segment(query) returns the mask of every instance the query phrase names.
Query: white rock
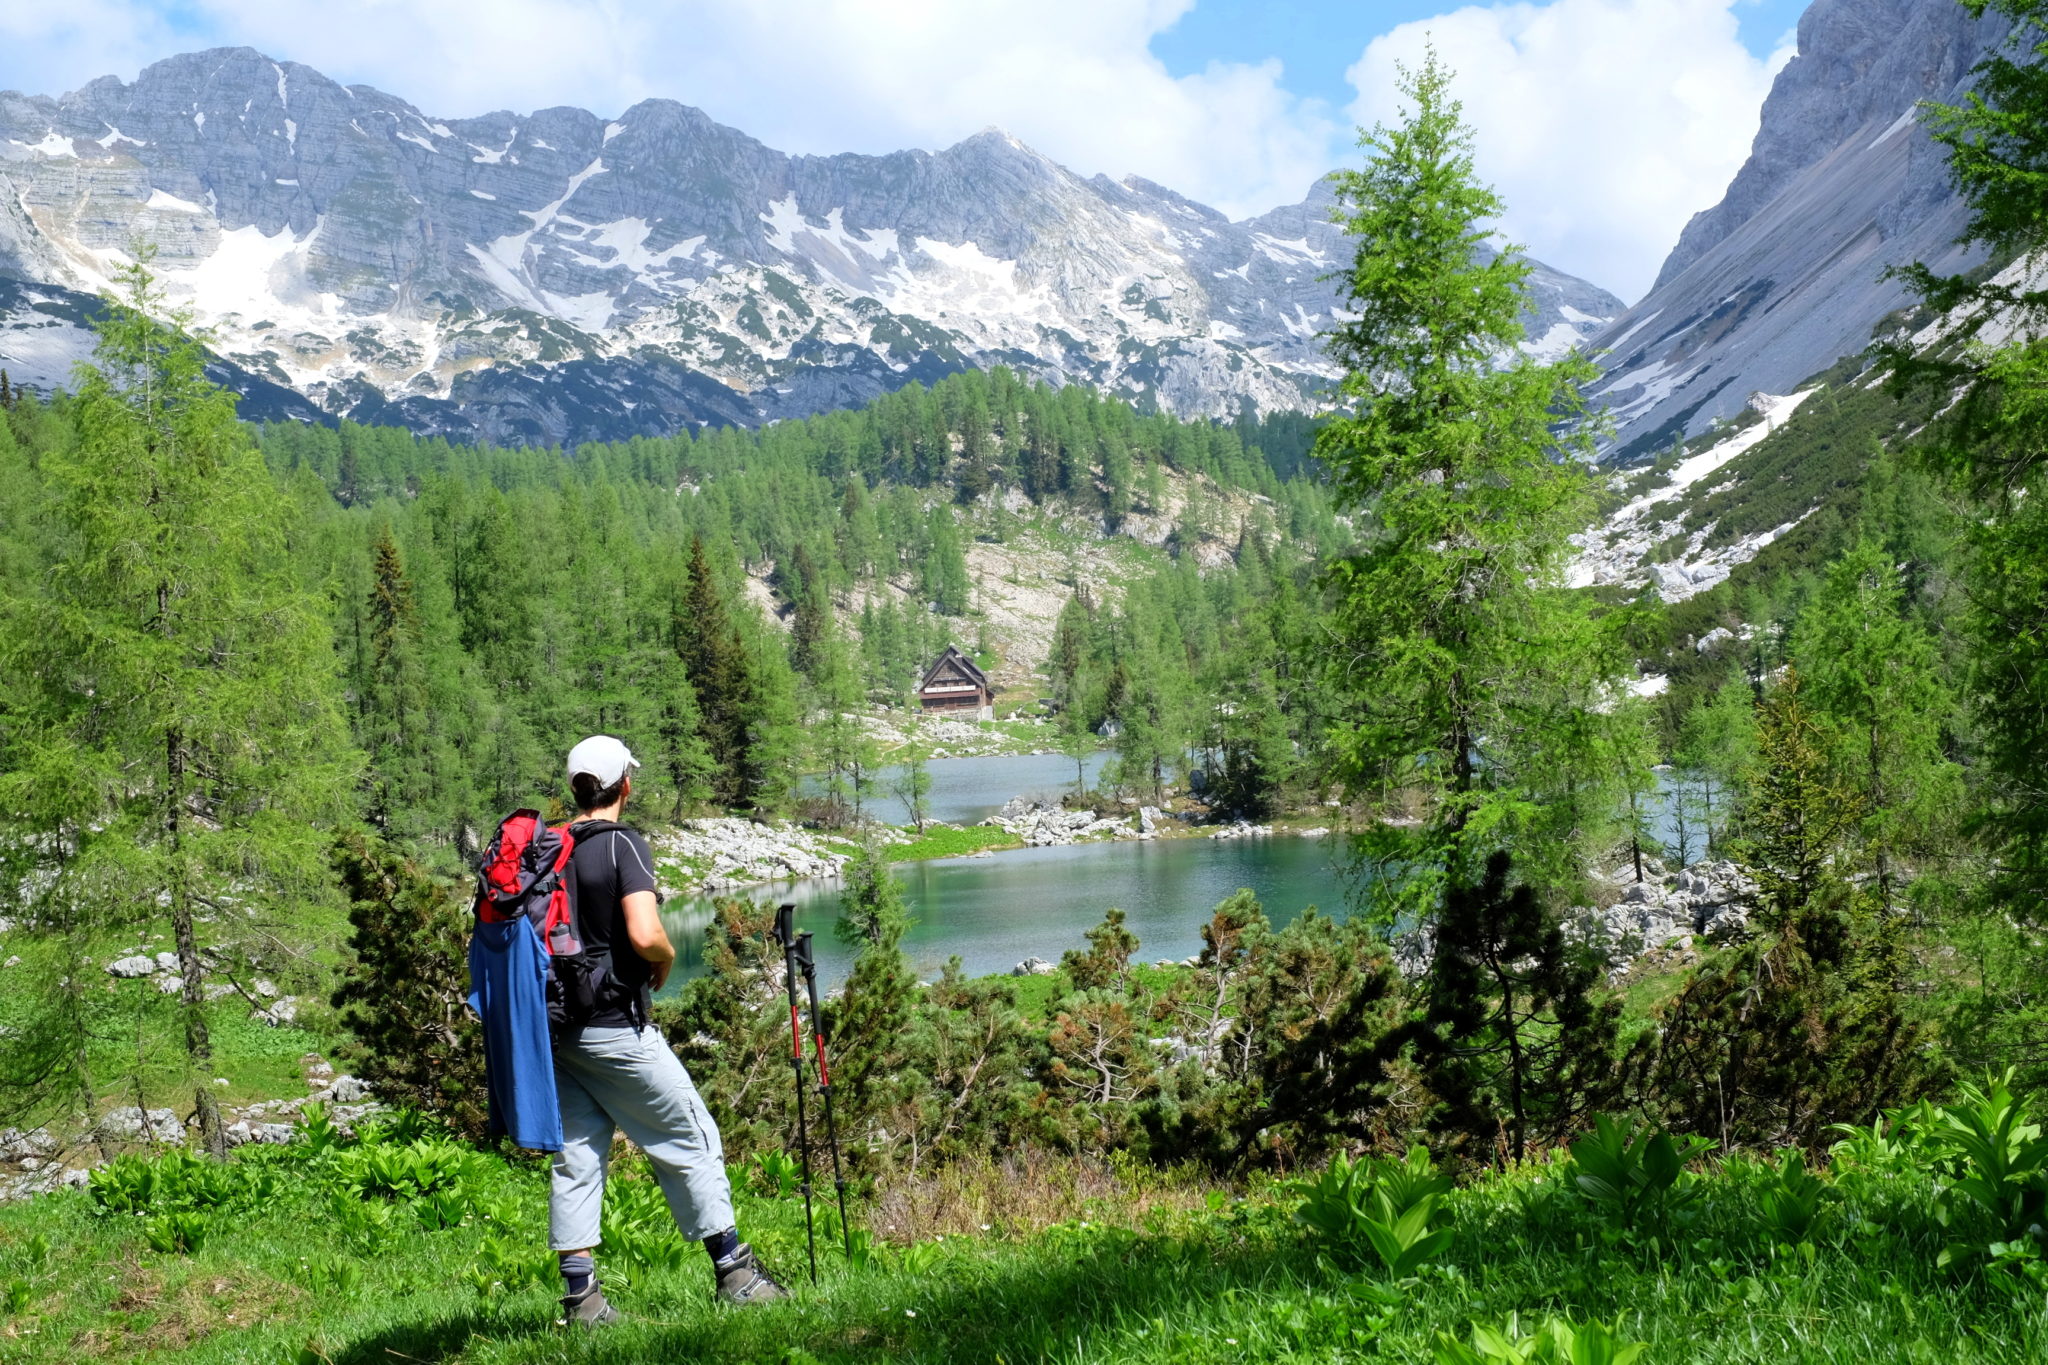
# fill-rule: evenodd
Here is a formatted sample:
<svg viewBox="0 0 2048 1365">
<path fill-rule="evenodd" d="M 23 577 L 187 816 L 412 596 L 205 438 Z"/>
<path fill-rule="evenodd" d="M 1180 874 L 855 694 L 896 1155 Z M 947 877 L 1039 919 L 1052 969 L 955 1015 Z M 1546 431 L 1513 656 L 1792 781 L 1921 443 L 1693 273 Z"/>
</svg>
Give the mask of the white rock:
<svg viewBox="0 0 2048 1365">
<path fill-rule="evenodd" d="M 21 1160 L 32 1157 L 48 1157 L 58 1149 L 47 1128 L 40 1127 L 26 1132 L 13 1128 L 0 1130 L 0 1160 Z"/>
<path fill-rule="evenodd" d="M 155 984 L 160 992 L 167 995 L 182 992 L 184 985 L 183 977 L 173 976 L 162 976 L 156 978 Z"/>
<path fill-rule="evenodd" d="M 353 1103 L 371 1098 L 368 1085 L 358 1077 L 348 1074 L 336 1076 L 325 1092 L 331 1100 L 338 1103 Z"/>
<path fill-rule="evenodd" d="M 177 971 L 180 965 L 178 957 L 175 953 L 167 951 L 161 951 L 155 954 L 155 966 L 158 971 L 171 972 Z"/>
<path fill-rule="evenodd" d="M 98 1131 L 103 1137 L 116 1140 L 134 1140 L 146 1138 L 161 1143 L 181 1145 L 185 1137 L 185 1130 L 173 1111 L 167 1108 L 150 1109 L 146 1113 L 134 1105 L 109 1111 L 99 1122 Z"/>
<path fill-rule="evenodd" d="M 121 958 L 107 965 L 106 970 L 108 974 L 118 978 L 131 979 L 151 975 L 155 969 L 154 960 L 145 956 L 136 955 Z"/>
<path fill-rule="evenodd" d="M 276 987 L 270 980 L 259 978 L 252 983 L 251 992 L 262 999 L 274 999 L 278 993 Z"/>
</svg>

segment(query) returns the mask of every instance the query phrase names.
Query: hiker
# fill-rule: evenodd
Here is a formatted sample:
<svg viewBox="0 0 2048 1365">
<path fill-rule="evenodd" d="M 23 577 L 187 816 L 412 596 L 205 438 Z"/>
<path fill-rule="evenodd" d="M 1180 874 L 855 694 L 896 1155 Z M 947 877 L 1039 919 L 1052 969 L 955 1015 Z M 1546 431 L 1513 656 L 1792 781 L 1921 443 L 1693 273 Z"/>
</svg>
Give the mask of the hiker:
<svg viewBox="0 0 2048 1365">
<path fill-rule="evenodd" d="M 787 1297 L 738 1235 L 719 1131 L 684 1066 L 648 1018 L 651 993 L 666 981 L 676 956 L 661 919 L 650 850 L 642 835 L 620 823 L 638 763 L 621 740 L 601 735 L 584 739 L 568 755 L 567 772 L 579 816 L 569 827 L 575 915 L 596 987 L 587 1021 L 555 1029 L 553 1069 L 561 1124 L 561 1146 L 554 1159 L 550 1200 L 550 1247 L 559 1254 L 568 1320 L 594 1326 L 618 1320 L 596 1277 L 592 1249 L 598 1243 L 602 1197 L 615 1129 L 620 1129 L 647 1155 L 681 1233 L 702 1242 L 711 1259 L 719 1299 L 742 1305 Z"/>
</svg>

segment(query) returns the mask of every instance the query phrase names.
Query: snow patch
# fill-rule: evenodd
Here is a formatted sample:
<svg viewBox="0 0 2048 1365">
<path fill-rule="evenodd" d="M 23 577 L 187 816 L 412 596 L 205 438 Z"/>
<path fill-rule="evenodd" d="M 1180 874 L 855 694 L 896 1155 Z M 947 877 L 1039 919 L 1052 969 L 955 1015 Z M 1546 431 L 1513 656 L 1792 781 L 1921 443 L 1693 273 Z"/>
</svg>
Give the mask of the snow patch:
<svg viewBox="0 0 2048 1365">
<path fill-rule="evenodd" d="M 1868 145 L 1866 151 L 1873 150 L 1909 127 L 1916 123 L 1917 106 L 1909 106 L 1900 116 Z"/>
<path fill-rule="evenodd" d="M 151 194 L 144 207 L 149 210 L 179 212 L 198 214 L 205 213 L 206 209 L 202 206 L 170 194 L 162 189 L 153 189 Z"/>
<path fill-rule="evenodd" d="M 111 150 L 114 145 L 119 142 L 126 142 L 138 147 L 144 147 L 148 145 L 144 140 L 133 138 L 123 133 L 115 126 L 110 123 L 106 125 L 110 131 L 104 136 L 96 140 L 98 145 L 105 149 Z"/>
<path fill-rule="evenodd" d="M 72 139 L 52 129 L 39 143 L 26 143 L 10 138 L 12 143 L 51 158 L 60 159 L 67 158 L 76 159 L 77 154 L 74 148 Z"/>
<path fill-rule="evenodd" d="M 1662 309 L 1657 309 L 1642 318 L 1607 347 L 1610 352 L 1618 352 L 1634 336 L 1661 315 Z"/>
<path fill-rule="evenodd" d="M 401 130 L 394 130 L 397 138 L 422 148 L 430 153 L 438 154 L 438 150 L 430 140 L 412 132 Z"/>
<path fill-rule="evenodd" d="M 606 169 L 600 157 L 581 171 L 571 176 L 563 194 L 556 200 L 535 211 L 522 211 L 533 223 L 536 232 L 550 225 L 560 213 L 561 209 L 585 182 Z"/>
<path fill-rule="evenodd" d="M 1712 527 L 1696 530 L 1686 550 L 1674 562 L 1649 565 L 1645 560 L 1650 549 L 1683 529 L 1675 499 L 1769 436 L 1822 386 L 1817 385 L 1789 396 L 1759 395 L 1757 409 L 1764 419 L 1677 463 L 1665 481 L 1624 506 L 1607 523 L 1572 538 L 1580 551 L 1567 570 L 1567 583 L 1575 588 L 1599 584 L 1631 586 L 1653 581 L 1666 601 L 1682 600 L 1725 581 L 1731 571 L 1795 525 L 1795 521 L 1733 545 L 1702 553 L 1700 547 Z"/>
<path fill-rule="evenodd" d="M 552 314 L 587 332 L 601 332 L 609 326 L 614 309 L 614 300 L 609 293 L 601 291 L 583 295 L 567 296 L 543 294 Z"/>
<path fill-rule="evenodd" d="M 578 254 L 609 268 L 623 267 L 639 275 L 668 266 L 678 257 L 688 259 L 707 239 L 701 235 L 685 239 L 662 251 L 648 251 L 646 243 L 653 230 L 646 220 L 634 216 L 610 223 L 589 227 L 582 242 L 567 245 Z M 597 248 L 609 253 L 608 257 L 592 256 L 589 248 Z"/>
<path fill-rule="evenodd" d="M 496 195 L 484 191 L 471 188 L 468 193 L 473 197 L 482 200 L 495 202 Z"/>
<path fill-rule="evenodd" d="M 1554 361 L 1570 353 L 1583 338 L 1579 329 L 1570 322 L 1554 322 L 1541 338 L 1525 339 L 1519 347 L 1526 354 L 1543 361 Z"/>
<path fill-rule="evenodd" d="M 194 267 L 164 270 L 165 282 L 188 291 L 208 312 L 216 316 L 237 313 L 249 318 L 279 320 L 280 302 L 298 292 L 291 277 L 294 257 L 300 262 L 325 225 L 323 217 L 304 238 L 295 237 L 288 228 L 267 236 L 253 225 L 222 232 L 215 252 Z M 313 311 L 325 317 L 333 312 L 332 296 L 320 296 L 323 304 Z"/>
<path fill-rule="evenodd" d="M 1265 233 L 1254 233 L 1253 238 L 1261 253 L 1277 264 L 1288 265 L 1318 261 L 1320 255 L 1310 250 L 1306 237 L 1295 239 L 1279 239 Z"/>
</svg>

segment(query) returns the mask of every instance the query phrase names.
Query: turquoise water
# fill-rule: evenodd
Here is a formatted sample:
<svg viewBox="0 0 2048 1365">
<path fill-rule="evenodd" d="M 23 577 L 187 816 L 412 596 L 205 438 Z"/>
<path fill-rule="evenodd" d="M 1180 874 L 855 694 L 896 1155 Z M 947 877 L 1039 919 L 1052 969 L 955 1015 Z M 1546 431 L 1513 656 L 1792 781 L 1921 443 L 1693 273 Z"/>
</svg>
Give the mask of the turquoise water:
<svg viewBox="0 0 2048 1365">
<path fill-rule="evenodd" d="M 1199 932 L 1217 903 L 1241 887 L 1255 891 L 1276 927 L 1313 905 L 1332 917 L 1344 917 L 1357 892 L 1340 867 L 1341 841 L 1283 836 L 1264 839 L 1131 841 L 1011 851 L 990 856 L 900 864 L 892 870 L 903 884 L 911 921 L 904 946 L 921 978 L 936 978 L 948 957 L 957 954 L 969 976 L 1007 971 L 1028 956 L 1055 962 L 1114 906 L 1124 909 L 1142 960 L 1180 959 L 1200 950 Z M 1056 797 L 1074 786 L 1075 762 L 1059 754 L 932 760 L 931 818 L 958 824 L 977 824 L 1014 796 Z M 842 981 L 852 955 L 831 937 L 842 888 L 837 879 L 750 888 L 741 893 L 755 900 L 796 903 L 799 928 L 813 930 L 824 980 Z M 712 917 L 711 900 L 673 901 L 664 913 L 681 958 L 676 982 L 702 972 L 703 934 Z M 900 801 L 880 795 L 866 805 L 869 816 L 894 824 L 909 823 Z M 1668 794 L 1660 792 L 1652 807 L 1657 834 L 1669 840 Z M 1085 762 L 1091 785 L 1108 755 L 1096 754 Z M 887 792 L 893 770 L 876 787 Z"/>
<path fill-rule="evenodd" d="M 1058 753 L 933 760 L 926 764 L 932 787 L 927 797 L 927 820 L 956 824 L 976 824 L 996 813 L 1007 800 L 1020 796 L 1057 800 L 1076 787 L 1076 761 Z M 870 795 L 864 798 L 862 812 L 865 817 L 896 826 L 912 824 L 907 806 L 894 792 L 903 772 L 898 766 L 881 770 Z M 1110 755 L 1099 751 L 1082 761 L 1087 783 L 1093 787 Z M 811 791 L 820 789 L 815 778 L 805 784 Z"/>
<path fill-rule="evenodd" d="M 904 945 L 921 979 L 936 978 L 949 955 L 958 954 L 969 976 L 1007 971 L 1028 956 L 1056 962 L 1065 949 L 1083 947 L 1083 936 L 1112 905 L 1124 909 L 1142 960 L 1179 959 L 1200 951 L 1200 930 L 1215 905 L 1241 887 L 1254 890 L 1277 926 L 1312 905 L 1337 918 L 1346 913 L 1345 881 L 1335 864 L 1339 849 L 1332 840 L 1282 836 L 1262 839 L 1134 841 L 1021 850 L 988 856 L 896 865 L 912 918 Z M 796 903 L 798 928 L 815 932 L 822 979 L 837 984 L 850 966 L 851 954 L 831 937 L 842 888 L 838 880 L 750 889 L 754 899 Z M 664 915 L 682 958 L 679 979 L 702 971 L 703 930 L 712 920 L 709 899 L 690 903 L 672 902 Z"/>
</svg>

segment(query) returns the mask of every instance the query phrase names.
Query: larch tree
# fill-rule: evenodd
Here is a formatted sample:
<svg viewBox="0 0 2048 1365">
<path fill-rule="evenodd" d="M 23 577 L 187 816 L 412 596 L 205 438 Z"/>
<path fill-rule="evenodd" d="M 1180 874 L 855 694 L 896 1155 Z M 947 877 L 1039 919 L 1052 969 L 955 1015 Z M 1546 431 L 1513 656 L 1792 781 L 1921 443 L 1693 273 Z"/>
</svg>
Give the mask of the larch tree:
<svg viewBox="0 0 2048 1365">
<path fill-rule="evenodd" d="M 2035 272 L 1972 273 L 1944 277 L 1918 263 L 1900 272 L 1928 307 L 1946 317 L 1944 344 L 1924 353 L 1903 335 L 1878 348 L 1899 392 L 1924 392 L 1936 412 L 1919 445 L 1931 464 L 1953 475 L 1979 502 L 1969 536 L 1967 637 L 1983 799 L 1980 824 L 1998 860 L 1999 896 L 2037 918 L 2048 901 L 2048 788 L 2040 755 L 2048 751 L 2048 291 Z M 2008 45 L 1978 64 L 1975 84 L 1960 106 L 1930 105 L 1924 120 L 1933 138 L 1948 149 L 1951 178 L 1973 212 L 1963 240 L 1987 248 L 1998 265 L 2048 250 L 2048 0 L 1961 0 L 1974 15 L 1994 10 L 2015 21 Z"/>
<path fill-rule="evenodd" d="M 1832 763 L 1863 813 L 1861 836 L 1874 870 L 1879 905 L 1888 911 L 1896 908 L 1902 879 L 1913 859 L 1939 845 L 1952 845 L 1953 817 L 1962 797 L 1962 771 L 1945 750 L 1955 708 L 1942 673 L 1938 644 L 1931 632 L 1905 612 L 1899 575 L 1880 545 L 1862 540 L 1829 567 L 1820 593 L 1802 614 L 1791 641 L 1806 700 L 1828 736 Z"/>
<path fill-rule="evenodd" d="M 1337 604 L 1326 650 L 1334 716 L 1332 754 L 1353 792 L 1416 802 L 1423 818 L 1415 828 L 1386 825 L 1365 840 L 1366 856 L 1392 872 L 1396 911 L 1433 907 L 1446 885 L 1474 883 L 1490 849 L 1513 841 L 1521 874 L 1548 892 L 1579 875 L 1590 831 L 1574 820 L 1561 835 L 1543 809 L 1569 787 L 1583 806 L 1585 786 L 1604 781 L 1584 718 L 1609 704 L 1626 662 L 1616 632 L 1563 584 L 1569 537 L 1591 512 L 1581 385 L 1596 372 L 1583 357 L 1540 362 L 1520 351 L 1529 266 L 1515 250 L 1487 246 L 1503 201 L 1474 177 L 1471 142 L 1446 71 L 1432 54 L 1419 70 L 1404 70 L 1405 121 L 1364 135 L 1365 169 L 1336 172 L 1339 222 L 1358 243 L 1354 263 L 1338 282 L 1348 314 L 1330 340 L 1344 406 L 1315 443 L 1341 501 L 1359 518 L 1361 547 L 1328 569 Z"/>
<path fill-rule="evenodd" d="M 234 396 L 205 379 L 203 351 L 166 312 L 145 260 L 121 272 L 125 292 L 102 316 L 95 363 L 79 368 L 71 445 L 44 460 L 59 548 L 42 598 L 10 604 L 1 643 L 11 684 L 0 712 L 0 806 L 49 852 L 47 899 L 108 934 L 167 925 L 176 950 L 184 1043 L 200 1126 L 210 1152 L 226 1151 L 213 1087 L 206 982 L 215 951 L 255 920 L 289 912 L 325 892 L 327 837 L 321 827 L 344 814 L 356 763 L 338 697 L 324 609 L 294 578 L 275 484 L 235 413 Z"/>
</svg>

